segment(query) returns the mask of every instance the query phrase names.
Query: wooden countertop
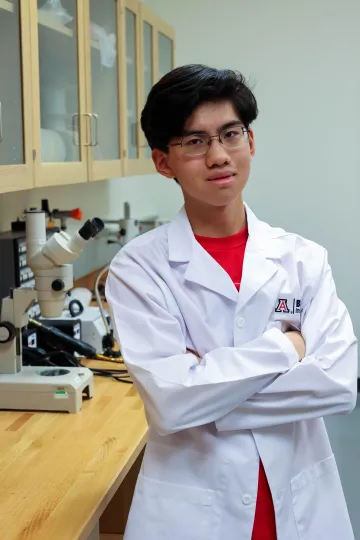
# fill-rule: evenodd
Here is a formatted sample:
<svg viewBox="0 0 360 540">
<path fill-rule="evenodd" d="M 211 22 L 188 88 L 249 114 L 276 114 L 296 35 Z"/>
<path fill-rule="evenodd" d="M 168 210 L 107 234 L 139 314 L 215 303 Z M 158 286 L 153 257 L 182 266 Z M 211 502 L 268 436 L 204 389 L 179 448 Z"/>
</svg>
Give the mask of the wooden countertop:
<svg viewBox="0 0 360 540">
<path fill-rule="evenodd" d="M 145 444 L 147 428 L 143 405 L 133 385 L 95 376 L 95 398 L 84 402 L 82 411 L 77 414 L 0 411 L 0 540 L 86 540 Z M 114 364 L 106 364 L 102 362 L 88 362 L 88 366 L 114 368 Z"/>
</svg>

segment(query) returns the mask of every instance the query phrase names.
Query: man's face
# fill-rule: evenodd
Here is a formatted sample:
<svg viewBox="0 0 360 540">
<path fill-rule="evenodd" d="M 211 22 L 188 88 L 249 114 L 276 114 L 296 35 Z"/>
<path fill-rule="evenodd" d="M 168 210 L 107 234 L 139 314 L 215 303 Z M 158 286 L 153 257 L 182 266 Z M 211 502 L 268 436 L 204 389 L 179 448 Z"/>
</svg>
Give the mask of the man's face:
<svg viewBox="0 0 360 540">
<path fill-rule="evenodd" d="M 177 178 L 184 194 L 185 202 L 197 203 L 215 206 L 225 206 L 241 195 L 249 177 L 251 160 L 255 152 L 255 146 L 252 132 L 249 132 L 248 136 L 239 147 L 226 146 L 213 137 L 210 146 L 206 146 L 206 152 L 201 155 L 187 155 L 187 148 L 179 145 L 170 146 L 168 154 L 157 150 L 153 150 L 153 160 L 159 173 L 169 178 Z M 235 132 L 228 128 L 227 135 L 228 141 L 241 130 L 242 123 L 237 115 L 231 102 L 225 101 L 217 103 L 208 102 L 201 105 L 197 108 L 185 124 L 185 134 L 191 133 L 190 145 L 196 145 L 199 141 L 195 134 L 200 133 L 203 140 L 205 134 L 212 136 L 220 134 L 225 126 L 233 123 Z M 169 144 L 179 143 L 182 138 L 174 138 Z"/>
</svg>

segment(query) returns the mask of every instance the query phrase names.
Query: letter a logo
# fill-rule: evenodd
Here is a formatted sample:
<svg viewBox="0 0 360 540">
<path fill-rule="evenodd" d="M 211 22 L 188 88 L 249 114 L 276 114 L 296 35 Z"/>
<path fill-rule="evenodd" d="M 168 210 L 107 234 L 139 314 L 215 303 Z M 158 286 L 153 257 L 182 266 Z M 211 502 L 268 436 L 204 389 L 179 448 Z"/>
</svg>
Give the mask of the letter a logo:
<svg viewBox="0 0 360 540">
<path fill-rule="evenodd" d="M 276 310 L 275 308 L 275 312 L 280 313 L 289 313 L 289 311 L 287 303 L 287 299 L 278 299 L 278 304 Z"/>
</svg>

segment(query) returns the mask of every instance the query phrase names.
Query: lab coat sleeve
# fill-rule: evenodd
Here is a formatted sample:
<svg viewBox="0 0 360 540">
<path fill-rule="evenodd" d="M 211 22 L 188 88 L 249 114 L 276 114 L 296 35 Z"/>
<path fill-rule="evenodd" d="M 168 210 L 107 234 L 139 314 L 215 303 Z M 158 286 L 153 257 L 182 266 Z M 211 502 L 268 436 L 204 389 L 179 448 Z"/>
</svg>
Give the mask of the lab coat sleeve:
<svg viewBox="0 0 360 540">
<path fill-rule="evenodd" d="M 219 431 L 254 429 L 267 427 L 335 414 L 350 413 L 355 408 L 357 393 L 357 370 L 358 364 L 357 343 L 347 309 L 337 296 L 335 285 L 325 251 L 323 269 L 321 275 L 314 288 L 316 292 L 305 307 L 301 331 L 306 343 L 306 354 L 305 358 L 260 391 L 251 397 L 243 404 L 217 421 L 216 426 Z"/>
<path fill-rule="evenodd" d="M 195 355 L 186 353 L 186 342 L 179 322 L 169 311 L 161 288 L 144 268 L 123 249 L 111 265 L 106 285 L 106 297 L 110 308 L 115 332 L 128 370 L 145 405 L 149 423 L 159 434 L 164 435 L 212 422 L 222 417 L 245 401 L 282 373 L 288 371 L 298 360 L 297 352 L 290 341 L 277 329 L 273 328 L 256 339 L 240 348 L 222 347 L 207 353 L 199 364 Z M 266 355 L 267 363 L 258 361 Z"/>
</svg>

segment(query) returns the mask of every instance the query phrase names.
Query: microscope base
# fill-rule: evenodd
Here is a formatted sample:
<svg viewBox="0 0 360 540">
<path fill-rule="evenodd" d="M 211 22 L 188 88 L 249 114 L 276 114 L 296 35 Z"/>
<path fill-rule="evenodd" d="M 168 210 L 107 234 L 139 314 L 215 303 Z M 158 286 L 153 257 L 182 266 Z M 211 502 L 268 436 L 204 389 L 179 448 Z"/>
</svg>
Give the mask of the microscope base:
<svg viewBox="0 0 360 540">
<path fill-rule="evenodd" d="M 94 385 L 93 374 L 88 368 L 64 367 L 48 367 L 24 366 L 21 371 L 15 374 L 0 374 L 0 409 L 25 411 L 29 410 L 77 413 L 82 409 L 83 393 L 85 393 L 87 398 L 92 398 L 94 393 Z"/>
</svg>

